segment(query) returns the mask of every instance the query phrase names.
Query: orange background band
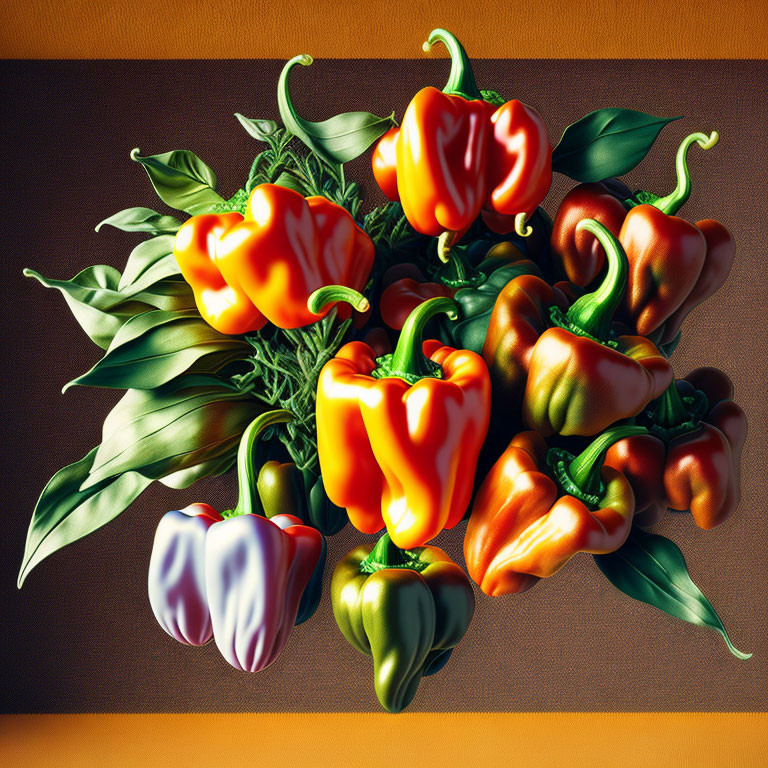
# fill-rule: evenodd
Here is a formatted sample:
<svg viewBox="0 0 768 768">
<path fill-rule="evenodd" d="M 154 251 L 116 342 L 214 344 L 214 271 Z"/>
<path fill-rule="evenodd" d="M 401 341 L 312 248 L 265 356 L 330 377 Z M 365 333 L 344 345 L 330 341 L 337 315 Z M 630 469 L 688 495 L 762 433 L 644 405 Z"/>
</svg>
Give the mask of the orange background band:
<svg viewBox="0 0 768 768">
<path fill-rule="evenodd" d="M 17 0 L 0 2 L 0 55 L 4 58 L 131 58 L 135 59 L 288 58 L 301 52 L 324 58 L 414 58 L 422 56 L 421 44 L 432 27 L 446 26 L 460 38 L 471 56 L 486 58 L 768 58 L 768 4 L 761 0 L 633 0 L 624 3 L 613 0 L 474 0 L 411 0 L 401 3 L 390 0 L 268 0 Z"/>
<path fill-rule="evenodd" d="M 404 764 L 433 764 L 442 768 L 456 765 L 561 767 L 606 767 L 663 766 L 707 768 L 714 766 L 762 767 L 768 748 L 768 715 L 753 713 L 554 713 L 498 714 L 316 714 L 73 715 L 13 716 L 0 720 L 0 744 L 4 764 L 18 768 L 30 766 L 140 766 L 144 768 L 189 765 L 228 766 L 363 766 L 374 768 Z"/>
</svg>

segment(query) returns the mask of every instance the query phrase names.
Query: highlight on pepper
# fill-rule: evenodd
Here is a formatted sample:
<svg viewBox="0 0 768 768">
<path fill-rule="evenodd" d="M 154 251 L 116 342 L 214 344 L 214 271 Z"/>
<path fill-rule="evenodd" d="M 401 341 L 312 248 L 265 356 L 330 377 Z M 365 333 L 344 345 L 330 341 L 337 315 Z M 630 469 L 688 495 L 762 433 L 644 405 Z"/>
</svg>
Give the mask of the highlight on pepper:
<svg viewBox="0 0 768 768">
<path fill-rule="evenodd" d="M 171 639 L 192 647 L 214 642 L 224 660 L 239 671 L 260 672 L 297 648 L 290 639 L 328 598 L 338 627 L 337 640 L 357 648 L 373 682 L 369 704 L 400 713 L 418 696 L 427 708 L 435 691 L 418 690 L 423 678 L 438 673 L 450 685 L 453 670 L 470 662 L 461 641 L 470 633 L 481 643 L 484 627 L 473 621 L 475 601 L 514 600 L 546 578 L 552 600 L 573 571 L 570 561 L 585 558 L 623 594 L 680 619 L 718 632 L 735 658 L 750 658 L 734 646 L 713 606 L 692 580 L 683 554 L 671 539 L 647 531 L 672 509 L 669 530 L 739 525 L 740 470 L 748 423 L 727 373 L 707 364 L 685 374 L 673 356 L 693 309 L 724 285 L 736 257 L 736 243 L 726 226 L 710 218 L 691 223 L 679 213 L 695 189 L 687 158 L 695 144 L 716 164 L 717 131 L 691 133 L 680 142 L 675 159 L 677 186 L 665 196 L 631 189 L 632 171 L 672 119 L 606 106 L 574 121 L 553 148 L 543 116 L 552 111 L 544 95 L 535 107 L 477 84 L 468 54 L 453 33 L 435 28 L 423 50 L 445 46 L 451 63 L 445 86 L 423 77 L 400 120 L 354 109 L 317 122 L 300 115 L 290 94 L 290 78 L 311 77 L 312 56 L 299 55 L 286 62 L 277 84 L 278 118 L 236 117 L 259 149 L 240 189 L 222 195 L 213 169 L 188 149 L 132 156 L 172 214 L 135 206 L 99 223 L 142 234 L 122 269 L 86 265 L 69 281 L 24 273 L 61 292 L 80 326 L 104 354 L 92 368 L 68 384 L 125 390 L 105 420 L 101 445 L 57 473 L 43 489 L 33 513 L 18 581 L 19 587 L 47 557 L 117 517 L 154 481 L 181 490 L 206 477 L 221 476 L 240 491 L 236 507 L 224 512 L 202 501 L 157 516 L 147 579 L 149 602 L 160 627 Z M 328 543 L 346 525 L 360 544 L 331 566 L 330 598 L 322 594 Z M 542 208 L 555 172 L 576 182 L 563 198 Z M 353 180 L 346 163 L 370 151 L 371 172 Z M 432 542 L 462 542 L 466 570 Z M 361 195 L 374 180 L 387 200 Z M 699 568 L 698 581 L 710 585 L 720 576 Z"/>
</svg>

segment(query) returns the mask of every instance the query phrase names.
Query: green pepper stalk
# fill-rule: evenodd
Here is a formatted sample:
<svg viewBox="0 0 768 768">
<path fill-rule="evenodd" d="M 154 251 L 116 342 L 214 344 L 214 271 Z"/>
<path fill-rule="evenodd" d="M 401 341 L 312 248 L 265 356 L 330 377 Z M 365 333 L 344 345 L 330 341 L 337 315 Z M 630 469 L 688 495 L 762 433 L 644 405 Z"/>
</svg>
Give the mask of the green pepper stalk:
<svg viewBox="0 0 768 768">
<path fill-rule="evenodd" d="M 451 68 L 448 80 L 442 93 L 459 96 L 467 100 L 481 100 L 483 97 L 476 84 L 470 61 L 463 46 L 453 34 L 441 28 L 436 28 L 430 34 L 427 41 L 423 43 L 422 50 L 429 53 L 435 43 L 442 42 L 447 48 L 451 58 Z"/>
<path fill-rule="evenodd" d="M 558 308 L 552 308 L 551 315 L 553 322 L 579 335 L 588 336 L 600 341 L 609 341 L 613 316 L 623 297 L 627 284 L 629 268 L 627 257 L 618 239 L 603 225 L 592 219 L 584 219 L 577 224 L 576 231 L 586 230 L 595 236 L 605 250 L 608 270 L 601 284 L 596 290 L 577 299 L 564 315 Z"/>
<path fill-rule="evenodd" d="M 643 426 L 627 425 L 612 428 L 599 435 L 576 457 L 564 449 L 552 448 L 548 451 L 547 460 L 560 486 L 566 493 L 579 499 L 590 506 L 597 507 L 603 494 L 601 475 L 605 454 L 612 445 L 622 439 L 635 435 L 648 434 L 648 430 Z"/>
<path fill-rule="evenodd" d="M 702 150 L 707 150 L 715 146 L 719 140 L 719 135 L 717 131 L 713 131 L 709 136 L 700 132 L 693 133 L 686 137 L 679 146 L 676 156 L 676 164 L 677 184 L 675 190 L 665 197 L 660 197 L 652 193 L 644 191 L 637 192 L 634 199 L 626 201 L 631 207 L 641 204 L 648 204 L 652 205 L 667 215 L 672 215 L 678 212 L 679 210 L 689 198 L 691 193 L 691 181 L 687 161 L 688 150 L 696 142 Z"/>
<path fill-rule="evenodd" d="M 273 425 L 292 421 L 295 417 L 293 412 L 283 409 L 264 412 L 248 425 L 241 438 L 239 445 L 237 459 L 238 485 L 238 501 L 235 508 L 221 513 L 224 518 L 235 517 L 246 514 L 261 514 L 262 510 L 258 495 L 258 472 L 254 464 L 253 457 L 254 449 L 264 430 Z"/>
<path fill-rule="evenodd" d="M 442 377 L 440 366 L 428 359 L 422 350 L 423 330 L 430 319 L 439 314 L 446 314 L 450 319 L 458 318 L 458 306 L 454 300 L 446 297 L 436 297 L 425 301 L 414 309 L 408 317 L 403 327 L 394 353 L 376 359 L 377 367 L 371 374 L 374 378 L 398 377 L 412 384 L 425 377 Z"/>
</svg>

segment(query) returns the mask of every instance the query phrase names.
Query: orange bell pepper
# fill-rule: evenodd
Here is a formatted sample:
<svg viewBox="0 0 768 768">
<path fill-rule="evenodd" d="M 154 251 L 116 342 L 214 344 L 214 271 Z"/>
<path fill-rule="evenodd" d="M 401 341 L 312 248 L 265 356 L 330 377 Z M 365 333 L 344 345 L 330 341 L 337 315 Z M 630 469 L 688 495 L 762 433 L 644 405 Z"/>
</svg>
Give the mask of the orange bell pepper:
<svg viewBox="0 0 768 768">
<path fill-rule="evenodd" d="M 281 328 L 296 328 L 318 321 L 332 308 L 331 302 L 311 313 L 307 305 L 308 297 L 320 287 L 337 284 L 355 290 L 346 296 L 347 300 L 365 285 L 374 261 L 374 245 L 345 209 L 321 196 L 305 198 L 296 191 L 273 184 L 262 184 L 252 190 L 244 217 L 236 212 L 193 216 L 177 231 L 174 253 L 182 274 L 193 289 L 197 306 L 203 318 L 213 327 L 225 334 L 240 334 L 261 329 L 268 321 Z M 360 311 L 367 309 L 368 302 L 361 296 L 354 308 Z M 340 316 L 348 316 L 350 309 L 340 306 Z"/>
<path fill-rule="evenodd" d="M 394 544 L 405 549 L 423 545 L 445 528 L 454 527 L 462 518 L 470 500 L 478 456 L 488 428 L 490 405 L 490 384 L 487 369 L 481 357 L 473 352 L 453 349 L 433 340 L 421 342 L 423 327 L 434 314 L 443 313 L 456 316 L 456 303 L 451 299 L 443 297 L 426 300 L 412 312 L 404 326 L 394 354 L 374 359 L 374 351 L 366 344 L 354 341 L 346 345 L 323 367 L 318 382 L 316 412 L 319 462 L 328 497 L 336 504 L 347 508 L 350 522 L 363 533 L 373 533 L 386 526 Z"/>
<path fill-rule="evenodd" d="M 618 439 L 647 432 L 643 427 L 627 426 L 612 429 L 599 436 L 577 458 L 558 448 L 547 449 L 544 437 L 533 431 L 518 433 L 494 465 L 479 490 L 468 522 L 464 543 L 464 554 L 469 575 L 487 595 L 496 596 L 526 591 L 540 579 L 554 575 L 578 552 L 605 554 L 617 550 L 628 537 L 634 513 L 634 496 L 629 482 L 620 471 L 601 464 L 606 450 Z"/>
</svg>

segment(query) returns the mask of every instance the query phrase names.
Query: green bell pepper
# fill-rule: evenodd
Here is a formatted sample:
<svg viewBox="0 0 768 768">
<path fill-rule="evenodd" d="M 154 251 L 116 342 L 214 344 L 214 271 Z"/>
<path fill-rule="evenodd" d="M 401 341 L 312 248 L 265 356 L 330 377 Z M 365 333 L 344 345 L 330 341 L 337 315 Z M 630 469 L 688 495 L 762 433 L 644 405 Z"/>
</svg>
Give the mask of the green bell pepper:
<svg viewBox="0 0 768 768">
<path fill-rule="evenodd" d="M 439 548 L 428 546 L 407 550 L 399 550 L 385 533 L 376 544 L 358 546 L 339 562 L 334 571 L 331 583 L 332 608 L 339 628 L 349 643 L 358 650 L 373 657 L 375 691 L 382 706 L 390 712 L 401 712 L 412 701 L 422 676 L 437 672 L 447 661 L 453 649 L 463 637 L 472 619 L 475 603 L 473 590 L 464 571 Z"/>
</svg>

